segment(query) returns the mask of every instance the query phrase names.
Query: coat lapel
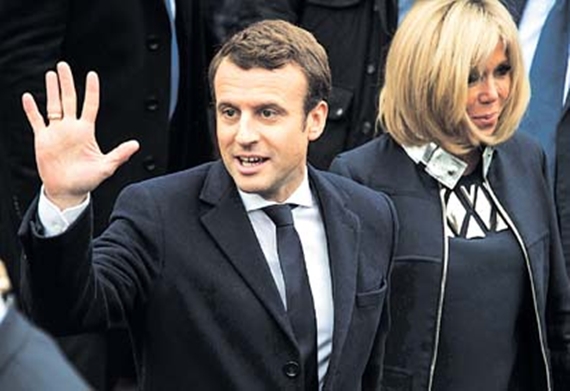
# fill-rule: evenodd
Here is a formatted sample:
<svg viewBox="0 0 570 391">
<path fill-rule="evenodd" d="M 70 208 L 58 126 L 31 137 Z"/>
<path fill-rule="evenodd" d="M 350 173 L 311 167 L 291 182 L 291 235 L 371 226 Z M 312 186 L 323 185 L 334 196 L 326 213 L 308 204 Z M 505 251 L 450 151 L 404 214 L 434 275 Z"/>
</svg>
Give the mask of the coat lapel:
<svg viewBox="0 0 570 391">
<path fill-rule="evenodd" d="M 207 178 L 200 198 L 213 206 L 201 218 L 203 224 L 212 237 L 238 272 L 290 339 L 294 341 L 292 330 L 279 294 L 266 261 L 235 185 L 233 181 L 221 163 L 217 162 L 213 165 Z"/>
<path fill-rule="evenodd" d="M 340 197 L 339 192 L 330 182 L 315 170 L 311 168 L 309 172 L 312 186 L 318 197 L 327 237 L 329 260 L 331 269 L 334 307 L 334 320 L 333 351 L 329 365 L 328 373 L 335 373 L 339 363 L 350 324 L 354 307 L 356 290 L 356 281 L 359 247 L 359 218 L 349 210 L 344 199 Z"/>
<path fill-rule="evenodd" d="M 272 276 L 233 181 L 220 162 L 214 164 L 207 178 L 200 199 L 212 206 L 201 218 L 204 226 L 242 277 L 290 339 L 295 341 L 290 325 Z M 331 269 L 334 306 L 334 322 L 333 351 L 329 365 L 329 372 L 333 374 L 338 365 L 349 328 L 355 301 L 357 264 L 359 248 L 359 218 L 349 210 L 333 185 L 314 169 L 310 168 L 309 173 L 312 187 L 318 197 L 327 237 L 329 260 Z"/>
</svg>

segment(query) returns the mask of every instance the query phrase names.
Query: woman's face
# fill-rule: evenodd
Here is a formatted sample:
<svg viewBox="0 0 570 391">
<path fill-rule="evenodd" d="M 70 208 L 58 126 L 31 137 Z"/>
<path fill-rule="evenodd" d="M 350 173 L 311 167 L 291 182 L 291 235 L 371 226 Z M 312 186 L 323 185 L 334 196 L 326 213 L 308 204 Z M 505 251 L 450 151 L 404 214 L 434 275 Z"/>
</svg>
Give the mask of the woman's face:
<svg viewBox="0 0 570 391">
<path fill-rule="evenodd" d="M 478 145 L 481 140 L 481 136 L 492 136 L 497 126 L 498 120 L 503 110 L 511 89 L 511 67 L 503 44 L 499 43 L 484 65 L 482 70 L 473 70 L 469 76 L 469 81 L 467 104 L 466 110 L 469 117 L 476 127 L 471 133 L 471 137 L 473 145 Z"/>
</svg>

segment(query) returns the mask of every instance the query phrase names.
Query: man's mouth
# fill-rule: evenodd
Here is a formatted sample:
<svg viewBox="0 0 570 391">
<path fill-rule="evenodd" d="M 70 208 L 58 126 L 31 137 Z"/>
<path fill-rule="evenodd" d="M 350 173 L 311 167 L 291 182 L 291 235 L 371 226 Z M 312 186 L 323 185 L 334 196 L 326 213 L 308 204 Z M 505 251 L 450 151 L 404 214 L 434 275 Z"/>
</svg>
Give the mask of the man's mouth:
<svg viewBox="0 0 570 391">
<path fill-rule="evenodd" d="M 238 159 L 241 165 L 247 167 L 252 167 L 261 164 L 267 160 L 267 158 L 257 157 L 238 157 Z"/>
</svg>

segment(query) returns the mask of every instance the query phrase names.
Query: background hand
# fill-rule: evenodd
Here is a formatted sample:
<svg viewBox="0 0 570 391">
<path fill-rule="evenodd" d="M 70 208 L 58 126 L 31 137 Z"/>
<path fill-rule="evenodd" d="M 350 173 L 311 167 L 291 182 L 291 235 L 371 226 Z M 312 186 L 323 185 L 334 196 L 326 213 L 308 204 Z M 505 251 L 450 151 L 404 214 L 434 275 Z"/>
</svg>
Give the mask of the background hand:
<svg viewBox="0 0 570 391">
<path fill-rule="evenodd" d="M 102 154 L 95 137 L 95 122 L 99 105 L 99 81 L 96 73 L 91 72 L 87 75 L 85 97 L 80 118 L 77 117 L 77 103 L 75 87 L 70 67 L 66 62 L 60 62 L 57 66 L 57 73 L 53 71 L 46 72 L 47 114 L 48 126 L 39 111 L 32 94 L 26 93 L 22 96 L 23 107 L 34 133 L 35 152 L 39 175 L 43 183 L 47 197 L 61 209 L 77 205 L 83 201 L 89 192 L 95 189 L 100 183 L 113 174 L 118 167 L 129 159 L 139 148 L 138 142 L 133 140 L 125 142 L 106 154 Z"/>
</svg>

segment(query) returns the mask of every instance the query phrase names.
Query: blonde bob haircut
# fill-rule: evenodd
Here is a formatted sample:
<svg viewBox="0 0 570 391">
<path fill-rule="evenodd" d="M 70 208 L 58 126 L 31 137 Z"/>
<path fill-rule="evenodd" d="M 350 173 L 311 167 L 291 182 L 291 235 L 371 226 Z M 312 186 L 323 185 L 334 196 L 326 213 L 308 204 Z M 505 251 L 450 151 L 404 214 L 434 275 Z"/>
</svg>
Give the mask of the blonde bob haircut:
<svg viewBox="0 0 570 391">
<path fill-rule="evenodd" d="M 487 145 L 496 145 L 510 138 L 515 131 L 526 109 L 530 96 L 529 83 L 524 69 L 517 29 L 509 13 L 498 0 L 418 0 L 403 21 L 396 33 L 387 56 L 385 83 L 379 97 L 379 123 L 399 144 L 407 146 L 419 146 L 433 141 L 454 154 L 467 153 L 475 147 L 469 137 L 471 130 L 476 128 L 466 113 L 469 83 L 469 75 L 473 72 L 481 75 L 484 66 L 498 44 L 502 42 L 510 66 L 511 88 L 494 133 L 480 140 Z"/>
</svg>

